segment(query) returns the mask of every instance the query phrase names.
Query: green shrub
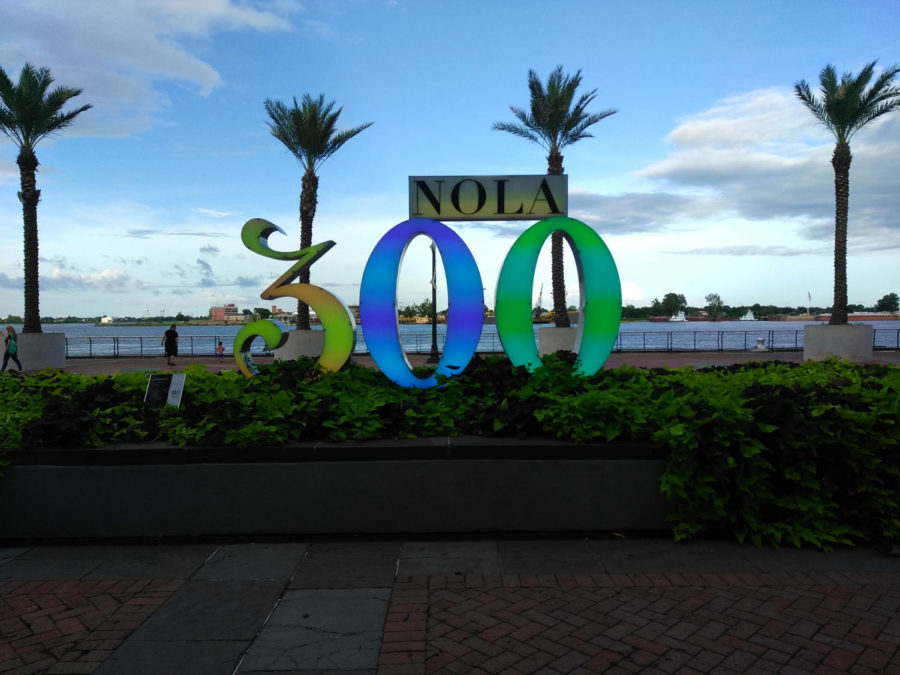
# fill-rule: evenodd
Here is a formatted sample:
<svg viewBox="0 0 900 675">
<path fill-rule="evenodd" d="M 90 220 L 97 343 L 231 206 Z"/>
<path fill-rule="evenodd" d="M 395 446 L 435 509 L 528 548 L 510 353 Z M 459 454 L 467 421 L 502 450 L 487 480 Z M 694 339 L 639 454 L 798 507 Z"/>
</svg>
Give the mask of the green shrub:
<svg viewBox="0 0 900 675">
<path fill-rule="evenodd" d="M 773 544 L 812 545 L 825 550 L 842 543 L 900 541 L 900 431 L 897 424 L 900 393 L 900 369 L 877 366 L 860 367 L 834 361 L 821 363 L 783 364 L 708 372 L 683 373 L 677 384 L 685 389 L 663 405 L 671 424 L 654 432 L 654 440 L 671 449 L 661 488 L 674 507 L 672 521 L 676 538 L 686 538 L 705 531 L 730 530 L 739 540 Z"/>
<path fill-rule="evenodd" d="M 772 362 L 691 370 L 618 368 L 583 377 L 571 374 L 572 354 L 547 357 L 544 366 L 533 373 L 512 366 L 505 357 L 474 358 L 462 373 L 428 390 L 402 389 L 373 369 L 350 364 L 337 373 L 323 375 L 309 359 L 266 366 L 251 380 L 234 371 L 215 374 L 190 366 L 180 408 L 144 409 L 147 373 L 92 377 L 49 371 L 27 376 L 0 376 L 0 448 L 79 447 L 152 441 L 178 445 L 256 447 L 315 441 L 356 441 L 468 434 L 514 438 L 543 437 L 581 443 L 645 443 L 664 449 L 668 460 L 659 487 L 672 506 L 671 524 L 677 540 L 719 531 L 756 544 L 813 546 L 824 549 L 861 542 L 900 542 L 900 368 L 889 366 L 855 366 L 835 361 L 799 364 Z"/>
</svg>

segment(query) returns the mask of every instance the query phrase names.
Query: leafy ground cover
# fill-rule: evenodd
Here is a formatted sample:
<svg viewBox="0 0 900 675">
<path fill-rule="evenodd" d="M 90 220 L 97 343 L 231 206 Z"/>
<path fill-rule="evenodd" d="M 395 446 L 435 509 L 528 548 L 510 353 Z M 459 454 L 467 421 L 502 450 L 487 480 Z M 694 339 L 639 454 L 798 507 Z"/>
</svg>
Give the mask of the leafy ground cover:
<svg viewBox="0 0 900 675">
<path fill-rule="evenodd" d="M 671 522 L 676 539 L 726 531 L 744 542 L 829 548 L 857 543 L 900 542 L 900 367 L 856 366 L 836 361 L 801 364 L 770 362 L 691 370 L 618 368 L 585 378 L 571 375 L 573 355 L 560 353 L 533 374 L 513 367 L 505 357 L 475 358 L 462 374 L 434 389 L 410 390 L 398 387 L 375 370 L 351 364 L 336 374 L 322 374 L 310 360 L 276 363 L 251 380 L 233 371 L 215 375 L 198 366 L 189 368 L 181 408 L 144 409 L 147 373 L 88 376 L 49 371 L 29 376 L 0 376 L 0 444 L 11 449 L 80 447 L 152 441 L 183 445 L 246 447 L 250 459 L 254 447 L 318 440 L 365 440 L 469 434 L 520 438 L 543 437 L 582 443 L 648 443 L 665 449 L 668 461 L 659 487 L 673 507 Z"/>
</svg>

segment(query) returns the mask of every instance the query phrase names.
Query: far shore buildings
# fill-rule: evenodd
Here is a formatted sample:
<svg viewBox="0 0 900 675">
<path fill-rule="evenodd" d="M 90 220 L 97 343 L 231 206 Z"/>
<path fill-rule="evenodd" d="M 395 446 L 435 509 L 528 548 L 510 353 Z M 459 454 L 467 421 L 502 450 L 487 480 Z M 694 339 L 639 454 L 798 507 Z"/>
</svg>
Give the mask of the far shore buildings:
<svg viewBox="0 0 900 675">
<path fill-rule="evenodd" d="M 241 310 L 234 304 L 229 303 L 222 306 L 210 307 L 209 312 L 209 317 L 211 321 L 237 324 L 244 323 L 260 318 L 256 313 L 250 312 L 250 310 Z M 268 318 L 279 321 L 289 325 L 293 325 L 296 319 L 296 313 L 284 310 L 272 304 Z M 315 318 L 315 313 L 311 311 L 311 316 Z"/>
<path fill-rule="evenodd" d="M 226 304 L 218 307 L 210 307 L 210 319 L 214 321 L 222 321 L 228 323 L 241 323 L 245 322 L 245 315 L 239 310 L 235 304 Z"/>
<path fill-rule="evenodd" d="M 290 311 L 286 311 L 274 305 L 271 308 L 270 319 L 282 322 L 289 325 L 294 323 L 296 319 L 296 313 L 291 313 Z"/>
</svg>

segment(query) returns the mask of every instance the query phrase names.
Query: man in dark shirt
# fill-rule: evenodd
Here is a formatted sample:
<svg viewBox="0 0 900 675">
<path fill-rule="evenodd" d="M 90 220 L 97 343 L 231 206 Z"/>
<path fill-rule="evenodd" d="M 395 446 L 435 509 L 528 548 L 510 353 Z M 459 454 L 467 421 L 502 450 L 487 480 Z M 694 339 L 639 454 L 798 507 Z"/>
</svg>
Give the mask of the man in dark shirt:
<svg viewBox="0 0 900 675">
<path fill-rule="evenodd" d="M 176 326 L 174 323 L 164 334 L 163 338 L 161 340 L 161 345 L 164 345 L 165 354 L 167 359 L 167 365 L 175 366 L 175 358 L 178 353 L 178 334 L 176 331 Z"/>
</svg>

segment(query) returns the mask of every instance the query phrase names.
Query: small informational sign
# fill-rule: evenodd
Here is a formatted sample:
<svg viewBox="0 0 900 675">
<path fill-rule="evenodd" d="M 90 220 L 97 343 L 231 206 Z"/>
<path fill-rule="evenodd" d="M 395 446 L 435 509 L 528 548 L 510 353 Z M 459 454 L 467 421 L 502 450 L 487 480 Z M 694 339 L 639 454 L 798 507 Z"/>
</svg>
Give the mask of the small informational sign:
<svg viewBox="0 0 900 675">
<path fill-rule="evenodd" d="M 409 218 L 427 218 L 444 221 L 538 220 L 554 216 L 567 216 L 567 175 L 510 175 L 506 176 L 409 176 Z"/>
<path fill-rule="evenodd" d="M 168 404 L 179 408 L 184 387 L 185 373 L 175 373 L 173 374 L 151 374 L 148 383 L 145 395 L 144 406 L 157 408 Z"/>
</svg>

